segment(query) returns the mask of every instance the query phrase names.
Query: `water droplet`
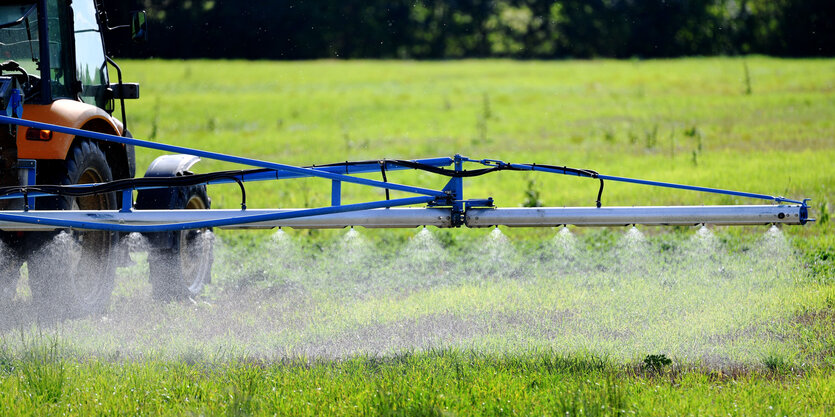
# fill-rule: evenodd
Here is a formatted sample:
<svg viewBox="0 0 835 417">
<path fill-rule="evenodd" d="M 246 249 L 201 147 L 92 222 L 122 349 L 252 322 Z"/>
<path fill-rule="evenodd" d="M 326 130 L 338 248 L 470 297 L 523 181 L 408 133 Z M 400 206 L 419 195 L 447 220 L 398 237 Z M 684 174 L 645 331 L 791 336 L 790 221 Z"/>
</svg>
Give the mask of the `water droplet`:
<svg viewBox="0 0 835 417">
<path fill-rule="evenodd" d="M 11 248 L 0 240 L 0 303 L 4 303 L 11 300 L 16 296 L 19 273 L 19 263 L 15 260 L 16 257 Z"/>
<path fill-rule="evenodd" d="M 134 252 L 140 252 L 147 251 L 150 247 L 149 241 L 143 234 L 136 232 L 132 232 L 127 235 L 121 240 L 121 244 L 126 246 L 129 251 Z"/>
<path fill-rule="evenodd" d="M 553 239 L 554 246 L 558 256 L 568 257 L 577 256 L 577 240 L 575 236 L 568 227 L 563 226 Z"/>
</svg>

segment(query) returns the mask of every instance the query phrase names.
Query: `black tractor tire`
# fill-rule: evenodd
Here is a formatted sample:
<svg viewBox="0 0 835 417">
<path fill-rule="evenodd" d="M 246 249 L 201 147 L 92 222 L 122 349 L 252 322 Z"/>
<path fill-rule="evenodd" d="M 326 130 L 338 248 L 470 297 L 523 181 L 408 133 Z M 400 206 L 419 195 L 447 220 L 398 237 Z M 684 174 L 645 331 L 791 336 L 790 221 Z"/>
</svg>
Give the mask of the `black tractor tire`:
<svg viewBox="0 0 835 417">
<path fill-rule="evenodd" d="M 69 318 L 101 313 L 107 310 L 113 289 L 117 257 L 118 233 L 103 231 L 88 231 L 82 232 L 69 230 L 56 233 L 33 233 L 29 235 L 30 246 L 35 241 L 38 248 L 30 253 L 28 259 L 29 283 L 34 304 L 40 312 L 51 318 Z M 93 141 L 79 139 L 72 147 L 64 164 L 52 167 L 50 171 L 44 173 L 46 183 L 61 184 L 65 185 L 108 182 L 114 179 L 105 154 Z M 60 196 L 37 199 L 36 208 L 40 210 L 116 210 L 117 200 L 115 192 L 81 197 Z"/>
<path fill-rule="evenodd" d="M 148 254 L 149 270 L 149 279 L 152 285 L 152 294 L 155 299 L 163 301 L 171 301 L 192 299 L 201 293 L 205 285 L 211 281 L 211 270 L 213 262 L 213 236 L 210 229 L 199 229 L 171 232 L 151 233 L 147 235 L 152 247 Z M 168 209 L 172 210 L 189 209 L 208 209 L 212 206 L 204 184 L 185 187 L 175 187 L 164 189 L 141 190 L 137 196 L 136 209 Z"/>
</svg>

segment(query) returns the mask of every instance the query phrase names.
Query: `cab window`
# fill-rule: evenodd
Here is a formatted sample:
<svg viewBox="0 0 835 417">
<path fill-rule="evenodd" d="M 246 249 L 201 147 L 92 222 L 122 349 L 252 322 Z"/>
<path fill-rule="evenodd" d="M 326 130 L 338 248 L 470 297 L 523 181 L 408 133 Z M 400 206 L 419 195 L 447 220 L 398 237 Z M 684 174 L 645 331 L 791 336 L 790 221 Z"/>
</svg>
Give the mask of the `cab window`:
<svg viewBox="0 0 835 417">
<path fill-rule="evenodd" d="M 73 98 L 71 84 L 73 77 L 68 51 L 68 46 L 65 40 L 69 38 L 68 25 L 61 23 L 68 21 L 67 11 L 65 7 L 60 7 L 58 0 L 47 0 L 47 6 L 49 49 L 49 69 L 50 87 L 53 98 Z"/>
<path fill-rule="evenodd" d="M 30 75 L 39 76 L 39 64 L 38 19 L 37 8 L 34 2 L 26 3 L 22 2 L 18 4 L 6 4 L 0 5 L 0 61 L 12 60 L 18 62 L 23 69 Z"/>
<path fill-rule="evenodd" d="M 106 89 L 109 83 L 103 46 L 102 38 L 96 18 L 96 10 L 92 0 L 75 0 L 71 5 L 73 13 L 75 45 L 76 71 L 78 80 L 81 84 L 81 99 L 85 102 L 104 108 L 107 103 Z"/>
</svg>

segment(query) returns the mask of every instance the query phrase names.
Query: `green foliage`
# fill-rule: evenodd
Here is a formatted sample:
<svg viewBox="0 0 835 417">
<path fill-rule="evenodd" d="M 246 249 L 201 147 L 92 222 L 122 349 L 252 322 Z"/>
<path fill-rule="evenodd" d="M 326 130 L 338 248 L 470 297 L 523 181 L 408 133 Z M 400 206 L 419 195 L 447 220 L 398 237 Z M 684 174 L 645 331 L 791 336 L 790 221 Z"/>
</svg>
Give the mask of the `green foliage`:
<svg viewBox="0 0 835 417">
<path fill-rule="evenodd" d="M 695 149 L 692 150 L 691 154 L 692 156 L 691 161 L 694 167 L 698 166 L 699 158 L 703 151 L 703 147 L 702 134 L 700 130 L 695 126 L 693 126 L 684 130 L 684 135 L 696 141 Z"/>
<path fill-rule="evenodd" d="M 59 340 L 55 338 L 47 341 L 36 340 L 28 342 L 24 341 L 24 352 L 19 363 L 21 388 L 30 394 L 35 402 L 58 403 L 61 399 L 64 391 L 64 387 L 67 382 L 65 369 L 66 363 L 62 356 L 63 353 L 59 345 Z"/>
<path fill-rule="evenodd" d="M 525 197 L 522 206 L 525 207 L 540 207 L 544 206 L 540 198 L 540 192 L 538 188 L 538 185 L 535 179 L 528 180 L 526 191 L 525 189 Z"/>
<path fill-rule="evenodd" d="M 781 355 L 777 354 L 772 354 L 767 356 L 763 360 L 763 364 L 765 368 L 772 372 L 777 373 L 782 373 L 787 371 L 791 369 L 791 364 L 786 358 Z"/>
<path fill-rule="evenodd" d="M 15 369 L 13 353 L 10 349 L 6 344 L 4 339 L 0 336 L 0 377 L 5 377 Z"/>
<path fill-rule="evenodd" d="M 672 363 L 672 360 L 668 358 L 663 354 L 652 354 L 654 355 L 649 355 L 644 358 L 643 363 L 644 368 L 652 372 L 659 372 Z"/>
<path fill-rule="evenodd" d="M 743 61 L 744 77 L 744 94 L 747 95 L 751 95 L 752 93 L 752 85 L 750 73 L 747 61 Z"/>
<path fill-rule="evenodd" d="M 445 350 L 381 358 L 357 358 L 340 361 L 292 361 L 264 364 L 240 362 L 218 367 L 199 365 L 186 367 L 161 359 L 147 358 L 139 361 L 109 364 L 84 362 L 73 363 L 74 373 L 67 381 L 66 394 L 55 403 L 38 403 L 35 409 L 25 398 L 26 392 L 14 390 L 14 378 L 0 379 L 0 410 L 4 415 L 57 414 L 70 409 L 73 414 L 137 415 L 326 415 L 444 416 L 547 415 L 600 416 L 685 414 L 696 407 L 704 414 L 725 414 L 730 410 L 745 415 L 762 415 L 777 410 L 786 415 L 828 415 L 832 401 L 819 394 L 835 389 L 835 379 L 827 373 L 812 372 L 800 381 L 780 372 L 747 370 L 732 375 L 688 369 L 668 378 L 630 375 L 624 368 L 608 364 L 601 370 L 544 367 L 554 353 L 544 352 L 519 356 L 491 357 L 466 352 Z M 259 380 L 244 397 L 228 388 L 236 383 L 226 377 L 240 372 L 249 373 L 253 367 L 258 367 Z M 174 386 L 199 386 L 200 395 L 190 395 Z M 772 359 L 776 370 L 785 365 L 780 359 Z"/>
<path fill-rule="evenodd" d="M 645 131 L 645 145 L 646 149 L 651 150 L 655 148 L 658 144 L 658 140 L 659 128 L 657 124 L 654 124 L 651 128 Z"/>
<path fill-rule="evenodd" d="M 805 252 L 804 257 L 812 275 L 813 276 L 823 280 L 831 280 L 835 275 L 835 247 L 831 246 L 820 246 Z"/>
<path fill-rule="evenodd" d="M 520 0 L 360 1 L 354 0 L 309 2 L 299 1 L 250 0 L 243 9 L 236 1 L 190 0 L 182 4 L 168 0 L 140 0 L 141 8 L 148 11 L 151 24 L 149 46 L 137 49 L 119 32 L 104 32 L 109 45 L 117 51 L 116 55 L 133 57 L 287 59 L 324 58 L 442 58 L 487 57 L 550 58 L 561 57 L 658 57 L 752 53 L 776 55 L 831 55 L 835 50 L 835 35 L 828 23 L 833 20 L 833 9 L 827 0 L 784 1 L 752 0 L 740 3 L 725 0 L 669 1 L 632 2 L 621 0 L 591 2 L 584 0 Z M 137 9 L 135 1 L 113 0 L 106 3 L 114 20 L 126 20 L 128 11 Z"/>
</svg>

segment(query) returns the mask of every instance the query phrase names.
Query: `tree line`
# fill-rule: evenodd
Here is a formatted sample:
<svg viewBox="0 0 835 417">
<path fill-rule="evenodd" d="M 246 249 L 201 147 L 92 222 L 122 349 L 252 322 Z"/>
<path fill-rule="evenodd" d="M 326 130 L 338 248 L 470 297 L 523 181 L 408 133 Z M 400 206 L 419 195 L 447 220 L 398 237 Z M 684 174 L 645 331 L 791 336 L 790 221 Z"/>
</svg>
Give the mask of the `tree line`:
<svg viewBox="0 0 835 417">
<path fill-rule="evenodd" d="M 112 21 L 125 21 L 129 10 L 146 10 L 149 21 L 149 39 L 144 45 L 132 45 L 122 33 L 110 33 L 107 40 L 113 55 L 124 57 L 285 59 L 342 58 L 379 58 L 436 59 L 490 57 L 537 59 L 608 57 L 622 58 L 635 57 L 644 58 L 706 55 L 765 54 L 779 56 L 832 56 L 835 52 L 835 0 L 518 0 L 318 0 L 103 0 Z"/>
</svg>

